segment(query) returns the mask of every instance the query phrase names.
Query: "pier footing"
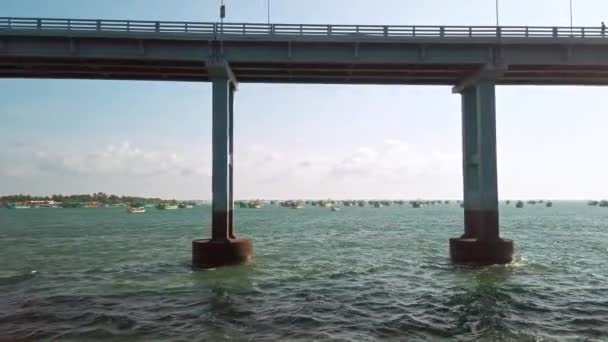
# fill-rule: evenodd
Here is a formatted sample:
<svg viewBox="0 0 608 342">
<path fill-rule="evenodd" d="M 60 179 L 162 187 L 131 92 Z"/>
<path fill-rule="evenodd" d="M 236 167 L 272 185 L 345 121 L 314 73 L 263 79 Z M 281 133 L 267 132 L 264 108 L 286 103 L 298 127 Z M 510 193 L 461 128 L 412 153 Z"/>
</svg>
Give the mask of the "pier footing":
<svg viewBox="0 0 608 342">
<path fill-rule="evenodd" d="M 208 269 L 222 266 L 246 264 L 252 260 L 253 256 L 253 241 L 250 239 L 231 239 L 226 241 L 216 242 L 206 239 L 201 239 L 192 241 L 192 267 Z"/>
<path fill-rule="evenodd" d="M 494 241 L 484 241 L 473 238 L 452 238 L 450 241 L 450 254 L 452 262 L 458 264 L 463 264 L 479 266 L 498 264 L 505 264 L 511 262 L 513 257 L 514 245 L 513 240 L 501 239 Z"/>
</svg>

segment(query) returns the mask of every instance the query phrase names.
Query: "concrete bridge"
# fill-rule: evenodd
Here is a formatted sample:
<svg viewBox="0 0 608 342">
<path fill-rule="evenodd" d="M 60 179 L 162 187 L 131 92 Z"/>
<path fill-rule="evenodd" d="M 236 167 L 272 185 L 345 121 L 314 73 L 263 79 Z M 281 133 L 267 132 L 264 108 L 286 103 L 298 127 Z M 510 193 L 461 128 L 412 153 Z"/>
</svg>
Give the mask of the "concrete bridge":
<svg viewBox="0 0 608 342">
<path fill-rule="evenodd" d="M 513 242 L 499 238 L 499 225 L 496 159 L 495 85 L 608 85 L 608 43 L 604 30 L 598 27 L 517 27 L 322 25 L 222 23 L 23 18 L 0 18 L 0 78 L 21 78 L 193 81 L 213 82 L 213 176 L 212 239 L 193 241 L 193 266 L 207 268 L 246 262 L 254 256 L 252 240 L 237 238 L 234 231 L 233 208 L 233 149 L 234 95 L 239 82 L 354 84 L 449 85 L 462 97 L 463 164 L 464 183 L 464 235 L 450 240 L 450 254 L 453 262 L 481 264 L 506 263 L 512 260 Z"/>
</svg>

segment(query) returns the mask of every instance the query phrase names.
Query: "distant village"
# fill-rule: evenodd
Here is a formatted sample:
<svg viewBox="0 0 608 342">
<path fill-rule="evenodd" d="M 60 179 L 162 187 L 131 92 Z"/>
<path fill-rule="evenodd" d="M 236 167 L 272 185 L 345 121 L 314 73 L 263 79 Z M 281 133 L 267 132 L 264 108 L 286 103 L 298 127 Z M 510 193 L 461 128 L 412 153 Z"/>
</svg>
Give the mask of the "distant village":
<svg viewBox="0 0 608 342">
<path fill-rule="evenodd" d="M 40 207 L 63 208 L 81 208 L 121 207 L 142 206 L 156 207 L 163 206 L 193 206 L 197 203 L 191 202 L 178 202 L 176 199 L 166 200 L 159 198 L 150 198 L 131 196 L 120 196 L 99 192 L 92 194 L 62 195 L 42 196 L 34 196 L 22 194 L 4 196 L 0 197 L 0 207 L 19 208 L 33 208 Z"/>
</svg>

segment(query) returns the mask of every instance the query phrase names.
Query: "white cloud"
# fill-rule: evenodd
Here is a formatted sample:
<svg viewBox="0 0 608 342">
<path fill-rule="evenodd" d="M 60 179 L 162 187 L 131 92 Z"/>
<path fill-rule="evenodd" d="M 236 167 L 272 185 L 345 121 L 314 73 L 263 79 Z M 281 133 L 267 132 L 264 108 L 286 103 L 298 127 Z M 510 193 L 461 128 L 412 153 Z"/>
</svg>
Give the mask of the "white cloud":
<svg viewBox="0 0 608 342">
<path fill-rule="evenodd" d="M 295 153 L 287 146 L 275 146 L 247 145 L 235 147 L 235 191 L 238 198 L 264 197 L 268 198 L 343 197 L 415 197 L 435 192 L 449 198 L 452 191 L 456 197 L 460 190 L 460 175 L 453 170 L 460 170 L 458 156 L 441 151 L 427 152 L 424 146 L 411 145 L 397 140 L 387 140 L 376 145 L 356 148 L 351 152 L 299 151 Z M 18 145 L 0 152 L 0 176 L 26 181 L 34 179 L 61 179 L 60 183 L 48 189 L 53 192 L 65 192 L 62 188 L 70 185 L 95 183 L 95 191 L 115 192 L 122 191 L 181 198 L 209 198 L 211 175 L 211 148 L 207 145 L 163 145 L 151 146 L 124 142 L 103 147 Z M 40 192 L 29 189 L 15 189 L 16 192 Z M 456 183 L 441 189 L 448 182 Z M 10 182 L 5 178 L 1 182 Z"/>
<path fill-rule="evenodd" d="M 15 177 L 26 177 L 39 176 L 52 173 L 62 173 L 77 176 L 140 176 L 140 177 L 184 174 L 205 174 L 205 158 L 201 158 L 202 152 L 198 146 L 185 151 L 186 155 L 182 155 L 182 152 L 173 150 L 174 146 L 163 146 L 141 147 L 133 145 L 128 141 L 118 145 L 109 145 L 104 148 L 57 146 L 13 145 L 13 148 L 0 152 L 0 161 L 3 166 L 0 170 L 0 175 Z"/>
</svg>

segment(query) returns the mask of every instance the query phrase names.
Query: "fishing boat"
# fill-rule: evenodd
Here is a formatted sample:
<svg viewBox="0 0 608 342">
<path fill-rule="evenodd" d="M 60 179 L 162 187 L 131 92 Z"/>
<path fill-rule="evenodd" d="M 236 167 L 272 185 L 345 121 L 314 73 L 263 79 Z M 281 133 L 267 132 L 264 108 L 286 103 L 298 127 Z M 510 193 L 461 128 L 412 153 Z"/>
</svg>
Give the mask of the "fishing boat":
<svg viewBox="0 0 608 342">
<path fill-rule="evenodd" d="M 305 207 L 305 203 L 303 202 L 296 202 L 292 203 L 290 207 L 293 209 L 303 209 Z"/>
<path fill-rule="evenodd" d="M 127 209 L 128 213 L 145 213 L 146 211 L 146 210 L 143 206 L 141 207 L 130 207 Z"/>
<path fill-rule="evenodd" d="M 12 203 L 6 203 L 5 206 L 6 208 L 11 209 L 30 209 L 31 207 L 29 206 L 17 203 L 18 204 Z"/>
<path fill-rule="evenodd" d="M 341 209 L 341 208 L 336 206 L 332 206 L 330 210 L 333 211 L 340 211 Z"/>
<path fill-rule="evenodd" d="M 250 201 L 248 204 L 248 206 L 249 208 L 260 209 L 264 206 L 263 205 L 262 201 L 258 200 L 254 201 Z"/>
<path fill-rule="evenodd" d="M 608 207 L 608 200 L 603 200 L 599 202 L 599 207 Z"/>
<path fill-rule="evenodd" d="M 552 207 L 553 204 L 552 201 L 548 201 L 545 203 L 546 207 Z"/>
<path fill-rule="evenodd" d="M 590 206 L 596 206 L 600 203 L 598 201 L 592 200 L 587 203 Z"/>
<path fill-rule="evenodd" d="M 156 207 L 157 209 L 162 210 L 174 210 L 179 209 L 178 205 L 160 204 L 159 203 Z"/>
<path fill-rule="evenodd" d="M 412 209 L 413 208 L 418 208 L 420 207 L 420 203 L 416 201 L 415 201 L 411 202 Z"/>
<path fill-rule="evenodd" d="M 516 208 L 523 208 L 524 204 L 523 201 L 517 201 L 516 204 Z"/>
</svg>

